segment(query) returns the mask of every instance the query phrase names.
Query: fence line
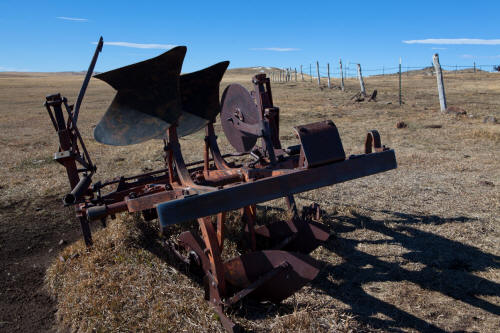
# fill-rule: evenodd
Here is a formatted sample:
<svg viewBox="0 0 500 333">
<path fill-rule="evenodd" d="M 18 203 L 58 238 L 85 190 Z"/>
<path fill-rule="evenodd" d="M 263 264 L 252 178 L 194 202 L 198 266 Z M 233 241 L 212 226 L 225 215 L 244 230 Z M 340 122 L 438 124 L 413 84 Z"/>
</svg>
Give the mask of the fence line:
<svg viewBox="0 0 500 333">
<path fill-rule="evenodd" d="M 320 79 L 325 78 L 354 79 L 358 79 L 357 64 L 349 63 L 342 67 L 339 61 L 339 66 L 330 66 L 330 63 L 322 64 L 316 61 L 316 73 L 312 72 L 313 63 L 309 63 L 309 71 L 310 81 L 312 82 L 313 78 L 318 80 L 318 84 L 320 84 Z M 425 70 L 434 73 L 434 68 L 432 63 L 427 66 L 395 66 L 389 67 L 384 65 L 380 67 L 363 67 L 363 73 L 365 77 L 373 76 L 398 74 L 400 70 L 408 76 L 414 71 Z M 481 64 L 476 64 L 474 61 L 473 65 L 468 66 L 464 65 L 440 65 L 445 72 L 458 74 L 459 70 L 472 69 L 475 74 L 477 71 L 496 72 L 497 65 Z M 285 82 L 292 81 L 292 75 L 297 82 L 297 69 L 290 68 L 278 69 L 268 72 L 271 79 L 276 82 Z M 300 64 L 300 71 L 301 81 L 305 81 L 304 75 L 308 74 L 303 72 L 303 67 L 307 68 L 307 65 Z M 348 65 L 356 65 L 350 67 Z"/>
</svg>

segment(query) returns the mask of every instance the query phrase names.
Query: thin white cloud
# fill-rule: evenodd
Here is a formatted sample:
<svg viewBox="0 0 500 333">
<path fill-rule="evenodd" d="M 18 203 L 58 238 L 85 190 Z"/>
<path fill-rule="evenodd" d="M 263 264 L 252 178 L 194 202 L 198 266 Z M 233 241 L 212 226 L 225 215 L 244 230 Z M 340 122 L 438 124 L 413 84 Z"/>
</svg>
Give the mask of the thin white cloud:
<svg viewBox="0 0 500 333">
<path fill-rule="evenodd" d="M 134 48 L 145 49 L 170 49 L 176 46 L 177 45 L 165 44 L 153 44 L 141 43 L 121 42 L 104 42 L 105 45 L 119 46 L 124 47 Z M 94 44 L 98 44 L 95 42 L 91 43 Z"/>
<path fill-rule="evenodd" d="M 499 59 L 500 57 L 500 55 L 484 56 L 477 56 L 469 54 L 465 54 L 461 55 L 462 58 L 471 59 L 483 58 L 484 59 Z"/>
<path fill-rule="evenodd" d="M 433 47 L 430 49 L 437 50 L 447 50 L 447 48 L 441 47 Z"/>
<path fill-rule="evenodd" d="M 453 45 L 500 45 L 500 39 L 479 39 L 459 38 L 454 39 L 432 39 L 410 40 L 403 40 L 402 42 L 406 44 L 430 44 Z"/>
<path fill-rule="evenodd" d="M 68 17 L 60 16 L 62 17 L 57 17 L 55 18 L 68 21 L 83 22 L 88 22 L 88 19 L 84 18 L 80 18 Z"/>
<path fill-rule="evenodd" d="M 0 72 L 27 72 L 31 71 L 29 69 L 21 68 L 10 67 L 0 66 Z"/>
<path fill-rule="evenodd" d="M 249 50 L 258 51 L 268 51 L 285 52 L 298 51 L 301 49 L 297 48 L 285 48 L 273 47 L 269 47 L 267 48 L 252 48 Z"/>
</svg>

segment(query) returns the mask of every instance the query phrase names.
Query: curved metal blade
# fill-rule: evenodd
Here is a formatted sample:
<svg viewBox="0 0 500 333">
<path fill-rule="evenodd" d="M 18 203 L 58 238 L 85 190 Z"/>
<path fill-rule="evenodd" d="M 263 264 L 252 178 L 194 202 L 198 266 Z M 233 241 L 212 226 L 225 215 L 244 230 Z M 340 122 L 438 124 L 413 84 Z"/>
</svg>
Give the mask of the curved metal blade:
<svg viewBox="0 0 500 333">
<path fill-rule="evenodd" d="M 202 128 L 211 121 L 215 121 L 216 116 L 220 113 L 219 90 L 220 82 L 229 64 L 229 61 L 224 61 L 201 70 L 180 76 L 180 85 L 182 105 L 182 114 L 179 118 L 177 132 L 180 137 L 194 133 Z"/>
<path fill-rule="evenodd" d="M 238 84 L 232 84 L 225 88 L 222 98 L 221 123 L 226 136 L 231 145 L 235 148 L 237 152 L 249 152 L 256 144 L 258 137 L 252 134 L 244 133 L 235 127 L 230 119 L 236 116 L 241 121 L 247 124 L 256 124 L 259 120 L 258 110 L 253 98 L 247 90 L 242 86 Z"/>
<path fill-rule="evenodd" d="M 290 296 L 316 277 L 319 272 L 320 263 L 307 255 L 297 253 L 274 250 L 268 250 L 249 253 L 225 262 L 225 279 L 232 285 L 240 288 L 244 288 L 256 281 L 267 273 L 281 265 L 286 264 L 288 269 L 268 280 L 251 293 L 252 297 L 262 300 L 269 300 L 275 303 L 278 303 Z"/>
<path fill-rule="evenodd" d="M 126 145 L 138 143 L 160 136 L 171 124 L 176 123 L 182 113 L 179 83 L 179 77 L 183 61 L 187 49 L 184 45 L 172 49 L 154 58 L 97 75 L 95 77 L 106 82 L 116 89 L 117 93 L 112 103 L 99 123 L 94 130 L 94 137 L 99 142 L 112 145 Z"/>
</svg>

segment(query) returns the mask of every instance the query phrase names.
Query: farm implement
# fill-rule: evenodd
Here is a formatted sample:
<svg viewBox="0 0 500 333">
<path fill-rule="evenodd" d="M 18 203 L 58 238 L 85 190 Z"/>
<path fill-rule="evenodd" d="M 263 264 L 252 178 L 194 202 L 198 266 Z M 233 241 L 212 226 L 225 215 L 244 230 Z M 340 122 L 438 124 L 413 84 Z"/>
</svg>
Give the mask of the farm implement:
<svg viewBox="0 0 500 333">
<path fill-rule="evenodd" d="M 167 236 L 174 225 L 197 220 L 198 230 L 186 230 L 165 241 L 167 249 L 181 261 L 196 267 L 203 277 L 206 299 L 214 306 L 224 327 L 230 332 L 239 328 L 224 314 L 224 310 L 246 297 L 280 303 L 317 276 L 320 264 L 308 255 L 330 236 L 328 229 L 318 221 L 321 211 L 317 204 L 298 209 L 294 198 L 295 194 L 390 170 L 396 168 L 395 152 L 382 145 L 378 132 L 374 130 L 367 133 L 364 154 L 346 156 L 338 131 L 334 123 L 330 120 L 294 127 L 298 145 L 282 148 L 279 132 L 279 108 L 274 105 L 270 82 L 264 73 L 252 77 L 253 89 L 251 93 L 239 84 L 227 85 L 219 101 L 219 86 L 229 62 L 222 62 L 196 72 L 180 75 L 186 47 L 176 47 L 154 58 L 93 76 L 106 82 L 116 90 L 116 95 L 94 131 L 95 140 L 104 144 L 120 146 L 140 143 L 152 139 L 163 139 L 165 165 L 163 169 L 132 176 L 121 176 L 109 181 L 92 182 L 96 170 L 77 126 L 79 109 L 102 45 L 101 38 L 75 105 L 69 105 L 67 99 L 58 94 L 47 96 L 45 106 L 59 138 L 59 149 L 54 159 L 65 167 L 72 190 L 62 198 L 65 206 L 74 206 L 87 246 L 92 246 L 90 222 L 100 221 L 105 225 L 106 218 L 121 212 L 141 213 L 146 221 L 157 219 L 163 234 Z M 247 239 L 248 248 L 243 255 L 227 260 L 223 258 L 227 212 L 239 210 L 245 226 L 240 237 Z M 291 218 L 270 223 L 261 223 L 257 217 L 257 204 L 285 197 Z M 186 164 L 182 154 L 179 138 L 205 129 L 203 159 Z M 219 114 L 222 129 L 234 152 L 223 156 L 218 145 L 214 125 Z"/>
</svg>

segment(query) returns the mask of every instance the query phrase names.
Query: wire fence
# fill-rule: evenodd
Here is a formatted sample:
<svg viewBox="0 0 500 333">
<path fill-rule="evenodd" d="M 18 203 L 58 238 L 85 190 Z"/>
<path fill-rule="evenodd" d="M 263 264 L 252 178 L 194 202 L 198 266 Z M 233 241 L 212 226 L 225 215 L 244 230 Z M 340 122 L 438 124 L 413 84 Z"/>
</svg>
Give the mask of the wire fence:
<svg viewBox="0 0 500 333">
<path fill-rule="evenodd" d="M 354 63 L 349 63 L 342 65 L 342 72 L 338 63 L 332 66 L 328 62 L 325 66 L 315 62 L 315 64 L 300 65 L 297 67 L 292 67 L 269 70 L 268 74 L 273 81 L 277 82 L 314 80 L 318 78 L 318 72 L 320 78 L 338 78 L 342 77 L 345 79 L 358 78 L 358 64 Z M 361 67 L 363 77 L 398 74 L 401 69 L 402 75 L 409 75 L 416 72 L 426 70 L 430 72 L 434 70 L 432 63 L 426 66 L 408 66 L 402 65 L 401 68 L 398 66 Z M 480 71 L 493 72 L 498 72 L 498 65 L 488 64 L 475 64 L 467 66 L 461 65 L 441 65 L 441 68 L 445 71 L 453 72 L 458 74 L 461 71 L 470 70 L 475 73 Z"/>
</svg>

